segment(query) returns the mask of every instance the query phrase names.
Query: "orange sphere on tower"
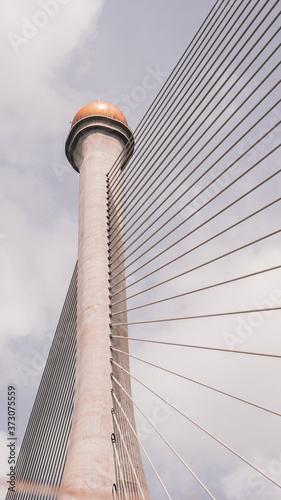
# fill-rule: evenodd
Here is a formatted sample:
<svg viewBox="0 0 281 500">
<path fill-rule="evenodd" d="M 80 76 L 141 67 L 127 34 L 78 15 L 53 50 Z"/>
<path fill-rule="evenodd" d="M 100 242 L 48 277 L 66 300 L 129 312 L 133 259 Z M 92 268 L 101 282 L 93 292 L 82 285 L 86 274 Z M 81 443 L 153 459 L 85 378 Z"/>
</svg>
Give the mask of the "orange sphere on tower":
<svg viewBox="0 0 281 500">
<path fill-rule="evenodd" d="M 123 114 L 118 108 L 111 104 L 103 102 L 98 101 L 89 104 L 81 108 L 76 114 L 72 122 L 72 127 L 79 121 L 84 118 L 88 116 L 104 116 L 113 119 L 122 123 L 128 126 L 126 118 Z"/>
</svg>

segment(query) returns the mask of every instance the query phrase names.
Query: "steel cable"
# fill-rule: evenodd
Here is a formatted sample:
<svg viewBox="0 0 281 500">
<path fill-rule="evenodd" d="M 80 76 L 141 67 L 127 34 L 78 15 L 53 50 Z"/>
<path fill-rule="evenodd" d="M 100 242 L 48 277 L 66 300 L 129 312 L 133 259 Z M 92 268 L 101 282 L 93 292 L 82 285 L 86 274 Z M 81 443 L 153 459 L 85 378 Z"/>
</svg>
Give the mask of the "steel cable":
<svg viewBox="0 0 281 500">
<path fill-rule="evenodd" d="M 250 3 L 250 1 L 249 0 L 246 6 L 245 6 L 238 19 L 236 19 L 236 20 L 227 33 L 223 38 L 222 42 L 223 41 L 233 28 L 237 21 L 242 17 L 242 13 L 243 13 Z M 219 34 L 215 40 L 209 47 L 209 48 L 206 53 L 207 54 L 212 47 L 215 42 L 223 32 L 225 27 L 224 27 Z M 211 60 L 212 56 L 216 54 L 216 50 L 214 50 L 209 58 L 205 63 L 205 67 L 207 65 L 210 60 Z M 207 71 L 196 86 L 196 90 L 201 83 L 204 79 L 208 73 Z M 189 85 L 188 90 L 191 89 L 194 84 L 196 80 L 196 79 Z M 180 123 L 181 119 L 185 117 L 183 113 L 182 118 L 180 118 L 175 125 L 175 127 Z M 248 17 L 258 3 L 259 0 L 258 0 L 254 6 L 251 10 L 247 17 Z M 240 27 L 244 24 L 245 20 L 244 20 L 235 33 L 236 34 L 238 30 L 239 32 Z M 184 103 L 181 103 L 183 107 L 186 103 L 187 103 L 189 98 L 184 101 Z M 237 10 L 243 2 L 244 1 L 241 1 L 236 9 Z M 200 62 L 196 67 L 193 73 L 193 74 L 200 65 Z M 230 22 L 232 18 L 230 18 L 227 22 L 225 26 Z M 171 117 L 171 113 L 167 115 L 167 119 Z M 210 78 L 204 87 L 208 84 L 211 79 L 212 78 Z M 223 54 L 224 50 L 222 50 L 219 55 Z M 219 59 L 218 55 L 215 60 L 215 62 Z M 191 103 L 193 104 L 197 98 L 197 96 L 194 101 Z M 161 129 L 161 138 L 163 134 Z M 229 53 L 234 49 L 232 48 L 230 52 Z M 205 55 L 202 59 L 204 60 Z M 227 45 L 223 48 L 225 49 Z M 223 64 L 221 63 L 219 67 Z M 187 90 L 185 94 L 186 96 L 187 92 Z M 193 95 L 193 92 L 190 94 Z M 261 9 L 262 10 L 265 6 Z M 198 74 L 197 77 L 195 78 L 198 78 Z M 268 3 L 269 0 L 267 0 Z M 172 122 L 174 121 L 173 119 Z M 158 151 L 159 147 L 157 150 Z"/>
<path fill-rule="evenodd" d="M 216 15 L 216 11 L 211 17 L 211 15 L 219 0 L 217 0 L 211 10 L 206 19 L 183 54 L 179 61 L 160 90 L 145 114 L 143 118 L 135 130 L 134 134 L 137 139 L 139 132 L 141 138 L 144 133 L 140 133 L 143 128 L 145 133 L 148 127 L 155 116 L 157 111 L 159 115 L 162 106 L 168 98 L 172 99 L 175 94 L 175 85 L 187 68 L 187 65 L 192 59 L 192 57 L 188 63 L 186 61 L 192 50 L 191 46 L 195 41 L 196 38 L 210 16 L 210 19 L 199 37 L 199 40 L 213 19 Z M 118 167 L 120 167 L 120 156 L 109 170 L 108 176 L 112 175 L 111 181 L 114 181 Z M 185 65 L 180 75 L 172 86 L 162 103 L 160 102 L 167 91 L 183 65 L 184 63 Z M 203 39 L 203 43 L 218 20 L 216 20 Z M 230 1 L 230 0 L 221 3 L 224 5 L 222 12 L 225 10 Z M 202 41 L 194 54 L 195 57 L 198 48 L 202 46 Z M 147 134 L 144 135 L 142 142 L 146 139 Z M 206 44 L 200 53 L 201 54 L 206 46 Z M 191 49 L 189 53 L 186 55 L 189 49 Z M 181 64 L 182 58 L 184 60 Z M 161 103 L 159 107 L 156 106 Z M 147 115 L 149 119 L 146 119 Z"/>
<path fill-rule="evenodd" d="M 190 67 L 193 71 L 189 79 L 190 80 L 206 57 L 216 41 L 217 41 L 224 30 L 231 20 L 230 17 L 223 28 L 214 40 L 213 39 L 211 44 L 210 41 L 212 39 L 207 40 L 204 46 L 197 57 L 198 58 L 202 53 L 203 55 L 202 59 L 195 68 L 192 66 Z M 139 142 L 136 149 L 139 152 L 135 155 L 133 160 L 130 166 L 129 179 L 132 173 L 131 177 L 133 177 L 136 166 L 136 160 L 144 147 L 140 148 Z M 181 89 L 178 94 L 174 94 L 170 97 L 169 104 L 169 109 L 174 107 L 174 104 L 176 104 L 175 109 L 179 106 L 176 103 L 177 98 L 178 98 L 182 91 Z M 188 74 L 188 65 L 192 61 L 192 57 L 191 60 L 187 63 L 183 72 L 184 76 L 180 83 L 184 81 Z M 213 33 L 215 34 L 220 26 L 221 26 L 223 21 L 221 21 Z M 213 51 L 211 56 L 205 64 L 205 67 L 215 53 L 215 51 Z M 163 119 L 163 116 L 159 123 L 153 130 L 157 130 Z M 241 0 L 239 4 L 234 11 L 236 12 L 242 3 L 242 1 Z M 172 117 L 172 113 L 168 114 L 168 118 Z M 228 11 L 226 15 L 231 11 L 231 5 Z M 200 76 L 198 74 L 194 81 Z M 196 50 L 193 56 L 195 56 L 197 51 Z M 247 5 L 243 10 L 249 5 L 249 1 Z M 175 118 L 171 120 L 172 124 Z M 179 83 L 176 88 L 176 90 L 178 89 Z M 149 134 L 149 138 L 151 138 L 151 134 Z M 114 188 L 114 184 L 113 182 L 112 188 Z M 203 51 L 207 48 L 206 52 Z M 190 84 L 189 89 L 192 87 Z M 158 132 L 155 137 L 160 133 Z M 230 2 L 228 0 L 227 4 Z M 228 7 L 226 5 L 224 8 Z M 224 36 L 223 40 L 226 38 Z M 147 143 L 146 148 L 147 150 Z"/>
<path fill-rule="evenodd" d="M 159 369 L 173 375 L 206 388 L 223 395 L 244 403 L 254 407 L 272 414 L 277 416 L 281 416 L 281 413 L 272 410 L 239 397 L 221 390 L 199 381 L 165 368 L 127 353 L 130 358 L 137 360 L 148 365 Z M 126 370 L 113 360 L 112 359 L 112 363 L 117 365 L 121 369 Z M 112 351 L 119 352 L 124 352 L 117 349 L 112 347 Z M 136 378 L 132 375 L 131 376 L 132 378 Z"/>
<path fill-rule="evenodd" d="M 120 313 L 130 311 L 144 307 L 146 307 L 160 303 L 170 300 L 176 299 L 182 297 L 192 294 L 211 289 L 220 286 L 234 282 L 251 277 L 252 277 L 268 272 L 279 269 L 281 268 L 281 264 L 270 268 L 264 269 L 251 273 L 213 284 L 202 287 L 185 292 L 169 297 L 165 298 L 152 302 L 142 305 L 137 306 L 132 308 L 129 308 L 125 311 L 120 311 Z M 124 301 L 123 299 L 118 301 L 114 302 L 110 305 L 111 308 L 115 306 Z M 138 295 L 140 293 L 127 297 L 126 300 L 128 300 Z M 112 313 L 111 316 L 115 316 Z M 111 295 L 109 298 L 111 299 Z"/>
<path fill-rule="evenodd" d="M 275 89 L 279 85 L 280 81 L 278 81 L 255 105 L 228 133 L 191 171 L 169 194 L 156 208 L 130 235 L 125 242 L 132 237 L 139 228 L 149 220 L 149 219 L 189 178 L 223 143 L 241 124 L 250 114 L 254 112 Z M 178 197 L 164 213 L 165 213 L 173 206 L 203 177 L 220 161 L 259 123 L 280 103 L 280 99 L 266 112 L 245 132 L 209 167 Z M 152 201 L 149 205 L 125 231 L 121 230 L 114 236 L 111 236 L 110 244 L 112 245 L 117 236 L 121 231 L 121 235 L 115 243 L 116 247 L 117 244 L 123 237 L 140 219 L 154 204 L 157 199 L 174 183 L 175 179 L 179 177 L 198 155 L 205 147 L 209 142 L 208 140 L 193 157 L 184 166 L 177 175 L 176 178 L 172 179 L 169 183 L 155 199 L 152 199 Z M 245 152 L 214 179 L 208 184 L 210 185 L 225 172 L 257 144 L 267 135 L 279 125 L 280 120 L 277 125 L 273 126 L 270 131 L 260 138 L 252 145 Z M 259 84 L 250 95 L 245 100 L 242 104 L 243 105 L 257 89 L 262 84 Z M 241 104 L 226 121 L 225 123 L 229 121 L 240 108 Z M 143 206 L 148 199 L 151 199 L 152 194 L 157 191 L 158 187 L 157 186 L 144 203 L 139 208 Z M 181 160 L 190 152 L 190 148 L 180 161 L 178 161 L 174 168 L 180 165 Z M 162 181 L 162 183 L 168 178 L 171 172 L 170 171 Z M 277 69 L 280 64 L 279 62 L 273 69 L 271 73 Z M 224 124 L 213 134 L 213 138 L 224 125 Z M 160 217 L 157 218 L 147 229 L 151 227 Z M 267 75 L 263 81 L 267 79 L 269 75 Z M 116 252 L 120 247 L 120 246 L 115 249 Z M 209 186 L 205 186 L 204 190 Z M 132 243 L 136 241 L 137 237 Z M 130 219 L 126 222 L 128 223 Z"/>
<path fill-rule="evenodd" d="M 246 244 L 236 248 L 217 257 L 209 260 L 203 263 L 171 277 L 161 282 L 151 286 L 143 291 L 138 293 L 144 293 L 157 287 L 167 283 L 173 280 L 183 276 L 195 270 L 199 269 L 217 261 L 223 258 L 233 254 L 239 251 L 249 247 L 264 240 L 280 233 L 281 230 L 278 230 L 271 233 L 250 242 Z M 147 276 L 145 276 L 134 282 L 125 287 L 124 290 L 136 284 Z M 112 295 L 112 297 L 123 291 L 123 289 L 119 290 L 119 291 Z M 153 274 L 154 272 L 153 270 L 149 275 Z M 133 295 L 135 296 L 138 294 Z"/>
<path fill-rule="evenodd" d="M 204 109 L 209 106 L 210 99 L 209 95 L 210 91 L 219 81 L 221 77 L 226 71 L 233 61 L 237 57 L 238 53 L 236 53 L 235 57 L 230 62 L 219 77 L 217 77 L 215 81 L 212 85 L 211 89 L 208 90 L 204 96 L 200 101 L 197 107 L 204 101 L 205 97 L 208 97 L 208 104 Z M 150 165 L 150 172 L 153 165 L 155 165 L 162 155 L 164 151 L 166 152 L 169 145 L 173 142 L 174 138 L 178 136 L 177 132 L 174 137 L 170 138 L 167 145 L 166 140 L 164 140 L 165 145 L 165 149 L 154 161 L 152 165 Z M 148 180 L 146 180 L 146 188 L 147 186 L 147 182 L 152 178 L 155 173 L 170 155 L 170 151 L 161 161 L 157 168 L 150 176 Z M 172 158 L 165 167 L 165 170 L 179 153 L 187 143 L 190 140 L 188 139 L 181 147 Z M 138 192 L 134 192 L 134 204 L 130 206 L 130 210 L 126 213 L 126 218 L 133 209 L 136 205 L 136 198 L 137 194 L 142 190 L 140 188 Z M 280 12 L 262 34 L 259 39 L 260 40 L 269 29 L 272 24 L 277 20 L 280 14 Z M 178 138 L 176 143 L 173 147 L 173 151 L 175 148 L 185 136 L 187 131 L 183 131 L 185 132 Z M 187 117 L 181 127 L 187 123 L 192 116 L 194 112 Z M 123 212 L 125 209 L 124 205 L 126 200 L 124 198 L 124 192 L 122 193 L 123 199 Z M 253 32 L 247 41 L 243 44 L 242 48 L 247 44 L 249 40 L 253 35 Z M 193 125 L 198 118 L 202 112 L 200 112 L 199 116 L 192 123 L 187 130 Z M 259 23 L 259 24 L 255 31 L 260 27 L 265 18 Z M 196 97 L 189 106 L 188 110 L 196 100 Z M 245 57 L 254 49 L 252 47 L 248 52 Z M 220 88 L 221 90 L 225 85 L 225 81 Z M 235 70 L 235 72 L 240 65 L 240 61 Z M 247 28 L 243 34 L 245 34 L 248 30 Z M 243 49 L 240 47 L 239 52 Z M 224 61 L 228 58 L 225 56 Z M 265 17 L 266 17 L 270 14 L 268 13 Z M 114 219 L 113 217 L 112 222 L 113 224 Z M 131 220 L 132 216 L 128 219 Z M 231 74 L 234 74 L 234 70 Z M 232 48 L 230 52 L 234 49 Z M 228 76 L 227 80 L 230 78 Z M 156 151 L 157 153 L 159 147 Z M 173 171 L 174 169 L 176 167 L 173 167 Z M 114 217 L 118 216 L 116 214 Z M 185 117 L 185 114 L 182 116 Z M 155 158 L 155 151 L 154 155 Z M 217 75 L 217 73 L 214 74 Z M 272 7 L 273 8 L 276 6 Z M 256 43 L 254 46 L 255 47 Z"/>
<path fill-rule="evenodd" d="M 281 197 L 280 197 L 261 207 L 242 219 L 236 222 L 200 243 L 176 257 L 171 261 L 167 262 L 162 268 L 177 260 L 208 243 L 218 237 L 224 234 L 230 230 L 236 227 L 244 222 L 261 213 L 265 210 L 271 207 L 280 201 Z M 169 250 L 171 249 L 181 242 L 197 230 L 199 228 L 196 228 L 183 236 L 170 245 L 147 261 L 132 272 L 126 276 L 128 278 L 159 257 Z M 117 281 L 112 288 L 113 288 L 124 281 L 122 280 Z M 208 220 L 213 220 L 217 215 L 217 214 Z M 155 271 L 156 272 L 161 268 L 156 268 Z M 204 224 L 202 222 L 201 228 Z M 113 277 L 116 278 L 116 275 Z M 135 261 L 139 259 L 135 259 Z"/>
<path fill-rule="evenodd" d="M 193 420 L 185 414 L 165 400 L 164 401 L 179 413 L 196 426 L 220 444 L 233 453 L 233 454 L 255 470 L 275 485 L 281 488 L 281 485 L 279 484 L 264 472 L 246 459 L 218 438 L 208 431 L 202 426 Z M 160 433 L 157 429 L 146 416 L 144 413 L 131 397 L 133 403 L 147 420 L 148 420 L 157 432 Z M 155 395 L 159 397 L 163 400 L 156 392 Z M 164 441 L 167 442 L 163 436 Z M 124 391 L 126 389 L 122 388 Z M 118 381 L 116 381 L 118 384 L 119 385 Z"/>
<path fill-rule="evenodd" d="M 163 482 L 151 460 L 148 455 L 141 442 L 128 417 L 123 409 L 121 404 L 115 394 L 113 390 L 112 392 L 112 396 L 121 410 L 123 414 L 139 444 L 141 448 L 152 468 L 156 476 L 159 481 L 169 500 L 172 500 Z"/>
<path fill-rule="evenodd" d="M 274 358 L 281 359 L 281 355 L 274 354 L 268 353 L 263 353 L 247 351 L 236 350 L 220 348 L 216 347 L 205 346 L 201 346 L 190 344 L 186 344 L 173 342 L 169 342 L 156 340 L 137 338 L 121 336 L 111 334 L 109 338 L 125 338 L 129 340 L 142 342 L 155 344 L 172 346 L 179 347 L 184 347 L 198 349 L 207 350 L 237 354 L 250 355 L 257 356 Z"/>
</svg>

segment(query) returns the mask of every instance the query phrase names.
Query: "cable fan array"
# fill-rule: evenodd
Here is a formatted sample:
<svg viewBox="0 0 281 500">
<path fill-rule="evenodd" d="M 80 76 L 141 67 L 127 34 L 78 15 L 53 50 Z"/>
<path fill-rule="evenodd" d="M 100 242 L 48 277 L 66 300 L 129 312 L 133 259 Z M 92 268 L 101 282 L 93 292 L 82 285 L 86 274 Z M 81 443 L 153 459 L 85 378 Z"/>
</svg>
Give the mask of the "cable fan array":
<svg viewBox="0 0 281 500">
<path fill-rule="evenodd" d="M 260 453 L 274 457 L 277 453 L 274 436 L 280 429 L 281 408 L 277 401 L 278 389 L 272 379 L 280 364 L 281 351 L 277 323 L 280 319 L 281 300 L 280 281 L 280 171 L 278 158 L 280 143 L 279 48 L 279 1 L 221 1 L 215 4 L 136 130 L 133 143 L 129 144 L 108 174 L 110 265 L 110 279 L 113 405 L 126 418 L 125 400 L 132 400 L 136 410 L 139 437 L 152 497 L 185 498 L 187 493 L 194 492 L 201 498 L 240 498 L 241 491 L 226 497 L 224 478 L 240 467 L 246 477 L 255 473 L 272 497 L 279 494 L 280 480 L 255 459 L 263 442 L 251 433 L 253 418 L 257 423 L 256 435 L 260 435 L 264 426 L 272 431 Z M 130 354 L 114 347 L 114 339 L 122 337 L 121 328 L 128 328 Z M 124 373 L 131 376 L 134 391 L 132 399 L 118 378 Z M 115 437 L 120 456 L 123 452 L 123 432 L 115 419 Z M 230 417 L 235 420 L 237 414 L 242 419 L 235 435 Z M 121 171 L 120 166 L 133 148 L 134 156 Z M 119 498 L 129 498 L 119 479 Z M 130 370 L 120 361 L 121 357 L 130 359 Z M 119 460 L 115 467 L 121 478 L 123 466 Z M 245 438 L 251 434 L 247 448 Z M 255 378 L 262 387 L 257 389 Z"/>
</svg>

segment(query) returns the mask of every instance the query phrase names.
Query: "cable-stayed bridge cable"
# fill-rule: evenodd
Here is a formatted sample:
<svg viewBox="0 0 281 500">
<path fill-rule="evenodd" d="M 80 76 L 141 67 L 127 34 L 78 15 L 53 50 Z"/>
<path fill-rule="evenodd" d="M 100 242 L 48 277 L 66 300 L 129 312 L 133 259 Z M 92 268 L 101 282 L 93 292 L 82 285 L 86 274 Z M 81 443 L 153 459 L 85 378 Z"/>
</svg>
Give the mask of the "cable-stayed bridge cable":
<svg viewBox="0 0 281 500">
<path fill-rule="evenodd" d="M 188 63 L 186 61 L 192 51 L 203 34 L 217 14 L 217 5 L 220 0 L 217 0 L 213 6 L 210 12 L 200 28 L 176 65 L 168 78 L 154 100 L 141 121 L 135 130 L 134 135 L 135 137 L 142 136 L 141 130 L 145 128 L 144 134 L 151 123 L 157 121 L 157 115 L 161 109 L 167 98 L 172 99 L 178 87 L 175 90 L 175 85 L 183 74 L 185 75 L 188 70 L 188 64 L 196 54 L 198 50 L 206 39 L 212 29 L 219 19 L 217 17 L 213 24 L 193 54 L 193 56 Z M 122 161 L 119 157 L 109 171 L 109 175 L 112 175 L 112 180 L 113 180 Z M 222 14 L 226 8 L 231 1 L 232 0 L 222 1 L 223 8 L 221 12 Z M 181 69 L 183 69 L 179 76 L 171 87 L 166 96 L 164 97 L 171 84 Z M 206 47 L 208 42 L 205 45 L 200 53 L 201 54 Z M 147 134 L 145 134 L 143 140 L 146 139 Z M 163 98 L 162 104 L 158 105 Z M 202 29 L 202 33 L 199 36 L 199 34 Z M 204 29 L 201 28 L 206 24 Z M 198 36 L 198 41 L 195 40 Z M 219 24 L 220 27 L 222 21 Z M 146 118 L 148 114 L 148 120 Z M 192 47 L 193 43 L 194 47 Z"/>
<path fill-rule="evenodd" d="M 249 405 L 277 416 L 281 416 L 281 413 L 272 410 L 244 399 L 231 394 L 213 387 L 178 373 L 147 361 L 132 355 L 126 354 L 132 358 L 144 363 L 176 376 L 188 381 L 196 384 L 231 398 Z M 117 365 L 120 369 L 125 370 L 124 368 L 113 360 L 112 359 L 112 363 Z M 112 347 L 112 351 L 119 352 L 119 350 Z M 131 377 L 136 379 L 132 374 Z"/>
<path fill-rule="evenodd" d="M 244 12 L 250 4 L 249 0 L 248 3 L 244 7 L 238 18 L 234 22 L 230 28 L 221 41 L 222 42 L 231 31 Z M 243 24 L 253 11 L 258 4 L 260 0 L 257 0 L 256 4 L 255 4 L 242 22 L 242 23 L 235 32 L 233 36 L 238 32 Z M 213 44 L 219 37 L 223 32 L 228 23 L 233 20 L 233 16 L 231 16 L 219 34 L 210 46 L 205 55 L 208 54 L 209 50 L 213 47 Z M 252 20 L 251 23 L 252 24 L 262 11 L 265 7 L 269 0 L 267 0 L 260 10 Z M 229 43 L 229 41 L 223 48 L 217 57 L 216 56 L 215 63 L 223 53 L 225 55 L 225 49 Z M 205 67 L 211 59 L 213 55 L 215 55 L 217 51 L 217 47 L 212 53 L 212 54 L 206 62 L 205 60 Z M 236 45 L 236 43 L 234 47 L 232 43 L 232 47 L 231 49 L 224 58 L 223 61 L 225 61 Z M 197 87 L 204 79 L 207 74 L 206 72 L 204 75 L 196 86 Z M 243 4 L 243 0 L 242 0 L 236 8 L 235 13 L 242 4 Z M 195 80 L 189 84 L 189 90 L 194 84 Z M 246 29 L 238 40 L 240 40 L 247 31 Z M 274 9 L 276 5 L 271 8 L 270 13 Z M 171 114 L 167 115 L 170 119 Z M 268 13 L 263 20 L 268 16 Z M 199 63 L 196 68 L 197 70 Z M 261 22 L 259 25 L 260 26 Z"/>
<path fill-rule="evenodd" d="M 180 135 L 180 137 L 178 137 L 178 133 L 175 133 L 175 136 L 169 137 L 169 141 L 168 144 L 166 142 L 168 142 L 164 140 L 165 143 L 165 150 L 161 153 L 160 156 L 155 158 L 155 152 L 154 152 L 153 164 L 152 165 L 150 165 L 150 171 L 153 165 L 155 165 L 160 158 L 164 151 L 167 151 L 167 149 L 169 145 L 172 144 L 174 137 L 176 137 L 177 138 L 177 141 L 175 145 L 173 145 L 173 151 L 178 143 L 178 145 L 182 138 L 184 138 L 186 134 L 187 131 L 185 130 L 184 133 Z M 206 107 L 209 105 L 209 102 L 211 102 L 213 100 L 213 97 L 210 98 L 209 96 L 210 89 L 208 89 L 208 92 L 207 91 L 203 98 L 202 97 L 198 105 L 197 105 L 196 110 L 198 106 L 204 101 L 205 97 L 208 97 L 208 103 Z M 148 180 L 150 180 L 153 176 L 156 171 L 160 168 L 161 164 L 163 164 L 168 157 L 170 153 L 167 154 L 164 158 L 163 157 L 160 164 L 160 166 L 158 165 L 157 169 L 154 172 L 153 171 L 148 180 L 146 180 L 146 185 L 147 185 Z M 274 19 L 259 38 L 259 41 L 265 34 L 269 30 L 272 24 L 277 21 L 278 18 L 279 17 L 280 13 Z M 186 115 L 185 114 L 183 114 L 183 118 L 185 118 L 185 121 L 184 124 L 181 124 L 181 129 L 188 121 L 193 116 L 193 113 L 189 115 L 186 119 Z M 140 188 L 138 192 L 137 193 L 134 193 L 134 203 L 132 207 L 132 203 L 131 204 L 130 210 L 127 212 L 126 218 L 128 215 L 132 210 L 135 205 L 137 203 L 135 202 L 135 198 L 139 191 L 140 192 Z M 219 75 L 219 77 L 216 78 L 215 82 L 212 84 L 212 89 L 216 85 L 217 82 L 219 82 L 222 75 Z M 177 151 L 172 160 L 169 160 L 169 162 L 168 165 L 166 165 L 166 169 L 167 167 L 171 162 L 178 154 L 181 151 L 182 147 L 181 148 L 179 151 Z M 249 40 L 253 36 L 253 33 L 250 34 L 250 37 L 247 39 L 247 41 L 243 44 L 243 47 L 247 45 L 247 43 Z M 123 196 L 123 205 L 125 204 L 126 201 L 126 199 L 124 199 L 124 187 L 125 187 L 125 185 L 123 186 L 122 196 Z M 233 71 L 231 72 L 231 76 L 232 76 L 232 74 L 235 74 L 235 72 L 238 68 L 240 66 L 241 62 L 240 61 L 236 68 L 235 68 L 235 71 Z M 236 53 L 232 61 L 227 65 L 227 69 L 230 66 L 233 61 L 237 57 L 237 54 Z M 258 27 L 261 26 L 264 21 L 264 19 L 269 15 L 269 13 L 266 14 L 265 18 L 260 22 Z M 189 105 L 188 109 L 189 109 L 195 101 L 196 99 Z M 250 49 L 248 52 L 246 56 L 250 53 L 253 48 Z M 246 29 L 243 34 L 244 34 L 248 32 L 248 29 Z M 156 152 L 159 150 L 160 147 L 157 145 L 157 149 Z M 224 84 L 220 88 L 219 90 L 225 86 L 225 81 Z M 226 72 L 226 69 L 225 68 L 222 74 Z M 199 118 L 197 117 L 194 122 L 192 122 L 192 124 Z M 272 8 L 271 10 L 277 5 L 275 4 Z M 237 79 L 237 82 L 240 79 L 240 77 Z M 227 59 L 227 57 L 224 58 L 225 61 Z M 115 203 L 117 201 L 115 196 Z M 187 130 L 192 126 L 190 125 Z M 263 10 L 264 7 L 264 5 L 261 10 Z M 233 46 L 230 52 L 233 50 Z M 217 72 L 214 73 L 217 76 Z M 227 81 L 230 77 L 227 78 Z M 211 79 L 208 80 L 208 83 Z M 202 114 L 202 111 L 199 113 Z M 251 66 L 251 62 L 249 66 Z M 175 128 L 177 124 L 175 124 Z M 124 211 L 124 207 L 123 207 L 123 211 Z M 145 176 L 148 174 L 146 173 Z M 241 47 L 240 50 L 242 50 Z M 200 94 L 198 94 L 198 97 Z M 187 140 L 187 143 L 189 139 Z M 228 92 L 226 94 L 227 95 Z"/>
<path fill-rule="evenodd" d="M 138 437 L 138 436 L 133 427 L 120 402 L 113 391 L 112 392 L 112 396 L 114 400 L 117 404 L 121 410 L 127 422 L 133 433 L 137 439 L 141 448 L 152 468 L 156 476 L 159 481 L 169 500 L 173 500 L 172 499 L 167 490 L 161 478 L 152 462 Z"/>
<path fill-rule="evenodd" d="M 248 220 L 279 202 L 281 201 L 281 197 L 274 200 L 258 209 L 242 219 L 236 222 L 212 236 L 188 250 L 183 253 L 165 264 L 163 267 L 167 266 L 171 263 L 177 260 L 208 243 L 218 237 Z M 169 250 L 188 237 L 191 233 L 188 233 L 183 236 L 170 245 L 147 261 L 136 269 L 131 273 L 127 275 L 127 278 L 134 274 Z M 123 282 L 123 280 L 120 280 L 114 283 L 114 287 Z M 154 272 L 157 272 L 157 268 Z M 139 259 L 135 259 L 135 261 Z"/>
<path fill-rule="evenodd" d="M 262 475 L 268 480 L 281 489 L 281 485 L 274 480 L 263 471 L 250 462 L 237 452 L 227 445 L 221 440 L 208 431 L 202 426 L 193 420 L 185 414 L 162 398 L 160 398 L 172 407 L 183 416 L 207 434 L 213 439 L 223 446 L 236 456 L 258 472 L 258 473 Z M 133 403 L 143 415 L 151 424 L 157 432 L 159 432 L 157 429 L 131 397 L 127 393 L 127 396 L 131 399 Z M 126 394 L 125 388 L 124 390 L 117 380 L 115 380 L 116 382 L 123 390 Z M 164 441 L 168 444 L 163 435 L 161 435 Z M 159 397 L 159 395 L 154 392 L 155 395 Z M 206 488 L 203 486 L 204 490 Z"/>
<path fill-rule="evenodd" d="M 172 342 L 168 342 L 157 340 L 146 339 L 140 338 L 124 337 L 110 334 L 110 338 L 125 338 L 129 340 L 149 343 L 162 345 L 166 345 L 178 347 L 184 347 L 196 349 L 208 350 L 227 353 L 236 354 L 250 355 L 257 356 L 274 358 L 281 359 L 281 355 L 267 353 L 263 353 L 246 351 L 227 349 L 215 347 L 204 346 L 200 346 L 191 344 L 187 344 Z"/>
</svg>

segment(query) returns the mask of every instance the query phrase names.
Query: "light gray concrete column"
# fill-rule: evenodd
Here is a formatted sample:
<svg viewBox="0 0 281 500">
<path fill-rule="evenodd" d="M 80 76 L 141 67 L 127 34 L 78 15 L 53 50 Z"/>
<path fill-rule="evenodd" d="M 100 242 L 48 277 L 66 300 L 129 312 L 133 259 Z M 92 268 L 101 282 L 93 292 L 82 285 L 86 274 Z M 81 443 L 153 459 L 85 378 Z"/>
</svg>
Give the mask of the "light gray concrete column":
<svg viewBox="0 0 281 500">
<path fill-rule="evenodd" d="M 113 404 L 114 408 L 126 445 L 129 450 L 134 469 L 138 478 L 138 482 L 130 464 L 125 450 L 121 441 L 117 441 L 117 446 L 122 466 L 124 467 L 123 471 L 125 486 L 130 493 L 134 494 L 133 498 L 149 500 L 149 496 L 148 489 L 144 472 L 138 441 L 128 424 L 126 419 L 117 404 Z M 136 430 L 136 426 L 133 405 L 131 401 L 117 384 L 113 382 L 114 392 L 134 429 Z M 118 381 L 125 389 L 130 396 L 132 395 L 131 386 L 131 381 L 130 376 L 113 364 L 112 370 L 114 375 Z M 129 357 L 118 352 L 114 352 L 114 360 L 128 371 L 130 371 Z M 129 352 L 128 339 L 119 338 L 114 338 L 112 341 L 112 346 L 124 352 Z M 112 327 L 112 334 L 117 336 L 128 336 L 126 326 L 120 326 L 116 327 Z M 115 316 L 115 320 L 127 322 L 126 313 L 120 313 Z M 112 308 L 112 312 L 116 312 L 117 306 Z M 116 436 L 118 436 L 118 430 L 116 430 Z M 139 484 L 141 488 L 140 492 Z"/>
<path fill-rule="evenodd" d="M 73 418 L 67 457 L 61 488 L 74 492 L 72 497 L 61 494 L 58 499 L 83 498 L 87 499 L 102 498 L 112 498 L 112 487 L 115 475 L 111 435 L 113 430 L 111 410 L 111 367 L 110 363 L 108 266 L 107 221 L 107 197 L 106 174 L 123 149 L 125 142 L 121 135 L 105 125 L 102 117 L 93 117 L 92 120 L 87 119 L 86 124 L 80 123 L 71 141 L 72 159 L 80 173 L 79 206 L 78 287 L 76 377 Z"/>
<path fill-rule="evenodd" d="M 112 369 L 110 361 L 110 344 L 108 241 L 107 224 L 108 220 L 107 191 L 107 174 L 129 140 L 132 140 L 132 133 L 125 123 L 106 113 L 103 107 L 101 115 L 91 116 L 87 110 L 73 125 L 66 142 L 66 154 L 71 164 L 80 174 L 79 201 L 78 293 L 77 300 L 77 335 L 76 376 L 73 417 L 67 456 L 58 500 L 77 500 L 112 499 L 112 486 L 115 481 L 114 458 L 111 437 L 113 431 L 111 390 L 112 384 L 110 376 Z M 149 498 L 138 444 L 131 431 L 126 430 L 126 440 L 147 498 Z M 135 422 L 132 404 L 119 393 L 134 428 Z M 125 483 L 136 498 L 139 495 L 131 473 Z M 131 395 L 130 378 L 126 375 L 118 373 L 118 377 Z M 127 351 L 129 342 L 118 338 L 113 344 Z M 123 355 L 122 362 L 125 367 L 129 368 L 128 360 Z M 128 335 L 126 328 L 122 328 L 119 333 Z M 126 307 L 126 297 L 123 292 L 124 302 L 121 307 Z M 118 320 L 125 320 L 123 314 Z M 122 248 L 119 259 L 123 258 Z M 110 113 L 113 108 L 109 106 Z"/>
<path fill-rule="evenodd" d="M 115 203 L 114 196 L 109 190 L 110 198 L 110 215 L 114 222 L 116 229 L 113 233 L 116 235 L 115 242 L 112 246 L 110 255 L 114 255 L 114 263 L 112 263 L 111 282 L 111 286 L 114 293 L 113 304 L 118 301 L 118 304 L 111 306 L 111 313 L 114 314 L 112 323 L 127 323 L 127 306 L 125 285 L 126 287 L 125 270 L 123 236 L 122 201 L 122 171 L 118 172 L 118 203 Z M 124 467 L 123 473 L 125 486 L 127 490 L 134 495 L 133 498 L 149 500 L 149 495 L 140 452 L 139 444 L 118 405 L 114 404 L 114 408 L 121 430 L 125 429 L 123 436 L 130 453 L 134 469 L 138 478 L 138 483 L 132 470 L 122 443 L 117 441 L 117 446 L 122 466 Z M 128 329 L 127 325 L 120 325 L 111 327 L 113 347 L 127 353 L 129 352 Z M 131 401 L 117 384 L 113 383 L 115 393 L 134 429 L 136 430 L 136 426 L 134 412 L 134 407 Z M 113 364 L 112 371 L 117 380 L 125 389 L 129 395 L 132 395 L 130 376 Z M 127 355 L 114 351 L 113 359 L 130 373 L 130 359 Z"/>
</svg>

